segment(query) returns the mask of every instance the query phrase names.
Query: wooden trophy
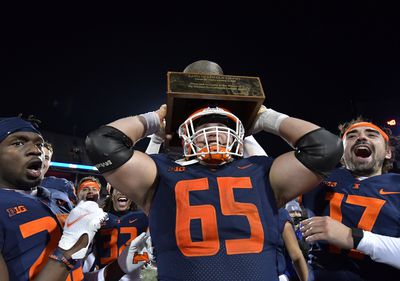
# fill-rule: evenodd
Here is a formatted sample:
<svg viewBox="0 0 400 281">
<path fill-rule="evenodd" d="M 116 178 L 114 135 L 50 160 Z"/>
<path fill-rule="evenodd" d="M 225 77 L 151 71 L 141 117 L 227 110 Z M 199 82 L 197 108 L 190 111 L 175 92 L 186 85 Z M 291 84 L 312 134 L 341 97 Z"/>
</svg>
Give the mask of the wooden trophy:
<svg viewBox="0 0 400 281">
<path fill-rule="evenodd" d="M 177 131 L 180 125 L 194 112 L 199 109 L 210 106 L 213 107 L 221 107 L 230 111 L 240 119 L 246 131 L 250 128 L 259 109 L 264 101 L 265 97 L 259 77 L 238 76 L 217 74 L 176 72 L 167 72 L 167 104 L 166 133 L 172 135 L 172 139 L 168 140 L 166 144 L 167 149 L 173 149 L 177 147 L 182 147 Z"/>
</svg>

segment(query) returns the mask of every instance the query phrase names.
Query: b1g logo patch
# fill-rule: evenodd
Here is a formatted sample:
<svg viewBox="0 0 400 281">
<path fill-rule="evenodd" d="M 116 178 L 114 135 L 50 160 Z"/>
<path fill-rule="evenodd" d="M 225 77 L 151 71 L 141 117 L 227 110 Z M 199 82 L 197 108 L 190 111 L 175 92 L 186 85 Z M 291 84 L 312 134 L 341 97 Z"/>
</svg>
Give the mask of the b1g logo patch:
<svg viewBox="0 0 400 281">
<path fill-rule="evenodd" d="M 15 215 L 23 213 L 27 211 L 27 209 L 24 205 L 20 205 L 18 206 L 6 209 L 7 213 L 8 213 L 9 217 L 15 216 Z"/>
<path fill-rule="evenodd" d="M 336 187 L 337 186 L 337 182 L 329 181 L 323 181 L 323 183 L 325 186 L 332 187 Z"/>
<path fill-rule="evenodd" d="M 184 172 L 186 170 L 185 167 L 181 166 L 172 166 L 168 168 L 168 171 L 171 172 Z"/>
</svg>

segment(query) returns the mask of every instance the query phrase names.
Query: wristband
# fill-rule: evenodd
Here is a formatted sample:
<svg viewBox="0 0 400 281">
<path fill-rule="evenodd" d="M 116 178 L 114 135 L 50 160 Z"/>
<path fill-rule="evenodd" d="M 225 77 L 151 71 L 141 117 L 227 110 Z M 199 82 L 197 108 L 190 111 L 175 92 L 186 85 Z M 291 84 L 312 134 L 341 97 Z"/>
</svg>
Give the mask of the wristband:
<svg viewBox="0 0 400 281">
<path fill-rule="evenodd" d="M 50 254 L 49 258 L 64 264 L 65 265 L 67 270 L 70 271 L 72 270 L 78 261 L 79 260 L 72 259 L 74 258 L 67 259 L 61 251 L 60 248 L 57 247 L 55 251 L 51 254 Z"/>
<path fill-rule="evenodd" d="M 264 123 L 263 124 L 263 129 L 268 132 L 272 133 L 276 135 L 279 135 L 279 127 L 283 120 L 289 117 L 288 115 L 281 113 L 278 112 L 272 109 L 269 108 L 260 116 Z"/>
<path fill-rule="evenodd" d="M 160 126 L 160 121 L 159 117 L 157 113 L 153 111 L 154 112 L 150 112 L 142 114 L 141 114 L 138 116 L 140 121 L 141 121 L 145 128 L 144 127 L 144 132 L 143 137 L 145 137 L 152 134 L 157 132 L 159 130 Z"/>
<path fill-rule="evenodd" d="M 250 134 L 254 134 L 262 130 L 279 136 L 280 135 L 279 130 L 279 128 L 283 120 L 289 117 L 288 115 L 281 113 L 280 113 L 269 108 L 267 109 L 266 109 L 256 117 L 256 120 L 251 130 L 250 129 Z"/>
<path fill-rule="evenodd" d="M 352 228 L 351 231 L 352 231 L 353 245 L 353 249 L 357 249 L 358 246 L 360 242 L 364 235 L 363 230 L 358 228 Z"/>
</svg>

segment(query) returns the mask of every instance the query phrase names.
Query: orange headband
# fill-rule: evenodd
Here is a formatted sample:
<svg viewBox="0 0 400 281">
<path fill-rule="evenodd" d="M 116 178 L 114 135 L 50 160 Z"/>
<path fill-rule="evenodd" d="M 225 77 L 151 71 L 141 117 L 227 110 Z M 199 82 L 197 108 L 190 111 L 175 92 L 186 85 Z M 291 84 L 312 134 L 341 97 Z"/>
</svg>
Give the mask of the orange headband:
<svg viewBox="0 0 400 281">
<path fill-rule="evenodd" d="M 97 182 L 89 180 L 85 181 L 80 185 L 78 189 L 78 194 L 83 188 L 88 187 L 95 187 L 100 193 L 100 186 Z"/>
<path fill-rule="evenodd" d="M 374 124 L 369 122 L 360 122 L 352 125 L 346 130 L 342 137 L 343 140 L 344 138 L 349 131 L 355 128 L 360 127 L 370 127 L 376 130 L 382 135 L 386 142 L 390 139 L 389 138 L 387 134 L 380 128 Z"/>
</svg>

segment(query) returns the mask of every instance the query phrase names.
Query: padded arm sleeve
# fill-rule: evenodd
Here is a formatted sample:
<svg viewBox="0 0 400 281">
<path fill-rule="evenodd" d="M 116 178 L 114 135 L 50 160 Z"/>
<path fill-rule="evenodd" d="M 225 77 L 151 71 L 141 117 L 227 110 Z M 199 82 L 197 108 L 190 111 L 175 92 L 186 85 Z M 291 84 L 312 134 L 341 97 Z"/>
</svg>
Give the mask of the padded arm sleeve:
<svg viewBox="0 0 400 281">
<path fill-rule="evenodd" d="M 295 155 L 298 160 L 310 170 L 317 173 L 323 177 L 327 177 L 332 169 L 336 167 L 342 156 L 343 152 L 343 147 L 342 142 L 339 137 L 322 128 L 320 128 L 306 134 L 297 141 Z"/>
<path fill-rule="evenodd" d="M 134 152 L 134 148 L 132 140 L 120 130 L 110 126 L 103 126 L 98 129 L 88 134 L 88 135 L 85 141 L 86 150 L 90 159 L 99 171 L 101 173 L 107 172 L 115 169 L 121 166 L 131 158 Z"/>
</svg>

